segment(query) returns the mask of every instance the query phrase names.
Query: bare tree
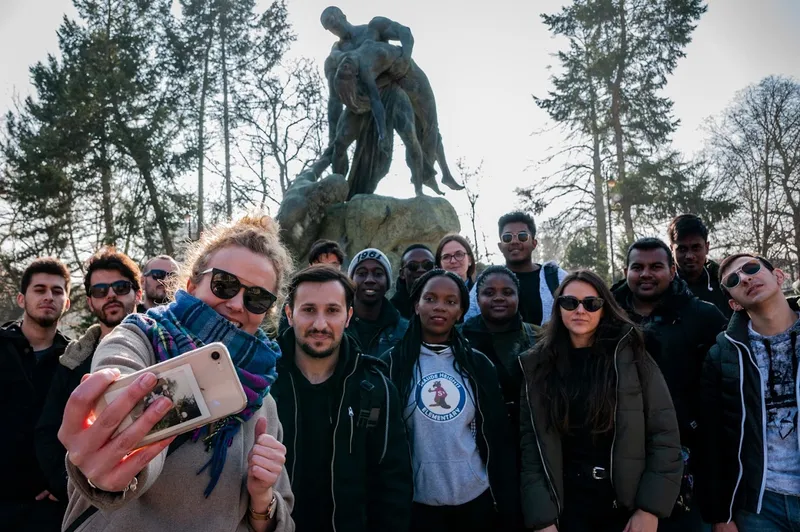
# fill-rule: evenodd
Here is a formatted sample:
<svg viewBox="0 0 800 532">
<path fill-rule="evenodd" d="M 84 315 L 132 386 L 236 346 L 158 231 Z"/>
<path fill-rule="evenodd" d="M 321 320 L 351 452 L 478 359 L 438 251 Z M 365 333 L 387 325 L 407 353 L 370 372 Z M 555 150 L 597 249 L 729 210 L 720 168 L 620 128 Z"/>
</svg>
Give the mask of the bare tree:
<svg viewBox="0 0 800 532">
<path fill-rule="evenodd" d="M 472 231 L 472 243 L 475 255 L 476 261 L 488 260 L 488 251 L 486 248 L 486 239 L 484 234 L 482 241 L 484 252 L 482 257 L 480 242 L 478 236 L 477 203 L 480 197 L 480 185 L 483 175 L 482 171 L 483 159 L 475 168 L 469 167 L 463 157 L 457 160 L 456 165 L 459 171 L 462 176 L 466 194 L 470 207 L 469 215 Z"/>
</svg>

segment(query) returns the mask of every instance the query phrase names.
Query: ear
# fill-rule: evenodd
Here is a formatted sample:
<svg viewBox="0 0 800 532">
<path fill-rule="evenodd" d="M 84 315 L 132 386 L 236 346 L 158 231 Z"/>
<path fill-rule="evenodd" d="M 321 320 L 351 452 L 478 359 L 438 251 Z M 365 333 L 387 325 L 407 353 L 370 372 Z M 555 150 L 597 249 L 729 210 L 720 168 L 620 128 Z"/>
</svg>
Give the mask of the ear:
<svg viewBox="0 0 800 532">
<path fill-rule="evenodd" d="M 626 265 L 624 268 L 623 266 L 623 273 L 625 278 L 627 278 L 628 273 L 628 269 Z"/>
<path fill-rule="evenodd" d="M 141 303 L 143 293 L 141 289 L 135 292 L 135 305 L 137 305 Z"/>
<path fill-rule="evenodd" d="M 404 280 L 405 280 L 405 269 L 404 265 L 401 265 L 398 274 L 398 278 Z"/>
<path fill-rule="evenodd" d="M 705 250 L 706 254 L 708 253 L 710 248 L 709 243 L 706 239 L 705 244 Z"/>
<path fill-rule="evenodd" d="M 728 300 L 728 303 L 731 309 L 737 312 L 743 310 L 743 307 L 733 299 L 732 298 Z"/>
<path fill-rule="evenodd" d="M 291 328 L 292 327 L 294 326 L 293 319 L 293 311 L 289 304 L 287 303 L 284 308 L 285 313 L 287 317 L 287 320 Z"/>
<path fill-rule="evenodd" d="M 16 297 L 17 306 L 24 309 L 25 305 L 25 297 L 22 293 L 18 293 Z"/>
<path fill-rule="evenodd" d="M 87 297 L 87 304 L 88 308 L 92 311 L 94 311 L 94 308 L 92 303 L 92 299 L 91 297 Z"/>
<path fill-rule="evenodd" d="M 419 315 L 419 299 L 414 305 L 414 313 L 418 315 Z"/>
<path fill-rule="evenodd" d="M 533 238 L 532 241 L 532 249 L 534 250 L 537 248 L 538 244 L 538 240 L 535 238 Z"/>
<path fill-rule="evenodd" d="M 64 309 L 64 312 L 68 311 L 71 307 L 71 302 L 69 298 L 70 297 L 66 297 Z"/>
<path fill-rule="evenodd" d="M 777 281 L 778 287 L 782 287 L 786 277 L 785 272 L 779 268 L 775 268 L 772 273 L 773 273 Z"/>
<path fill-rule="evenodd" d="M 498 242 L 497 244 L 498 250 L 503 251 L 503 244 L 502 242 Z"/>
<path fill-rule="evenodd" d="M 670 280 L 674 280 L 676 275 L 677 271 L 676 263 L 673 261 L 670 267 L 671 276 Z"/>
<path fill-rule="evenodd" d="M 195 285 L 192 281 L 190 277 L 187 281 L 186 290 L 189 294 L 194 295 L 197 289 L 197 285 Z"/>
<path fill-rule="evenodd" d="M 354 313 L 354 308 L 352 307 L 351 306 L 348 310 L 346 324 L 345 322 L 345 327 L 346 329 L 349 325 L 352 317 Z"/>
</svg>

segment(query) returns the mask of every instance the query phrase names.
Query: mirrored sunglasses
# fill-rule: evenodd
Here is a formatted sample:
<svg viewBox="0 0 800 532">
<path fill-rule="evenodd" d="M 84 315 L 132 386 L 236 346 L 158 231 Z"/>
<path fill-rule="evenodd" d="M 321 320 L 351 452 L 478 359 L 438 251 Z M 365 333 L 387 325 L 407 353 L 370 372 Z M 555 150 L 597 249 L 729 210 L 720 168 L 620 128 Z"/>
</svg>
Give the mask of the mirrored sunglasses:
<svg viewBox="0 0 800 532">
<path fill-rule="evenodd" d="M 529 240 L 530 235 L 527 231 L 522 231 L 516 234 L 509 232 L 504 233 L 500 236 L 503 243 L 511 243 L 516 235 L 519 242 L 523 243 Z"/>
<path fill-rule="evenodd" d="M 211 291 L 216 297 L 226 300 L 234 298 L 244 287 L 244 292 L 243 301 L 245 309 L 254 314 L 265 314 L 277 300 L 277 296 L 264 288 L 256 286 L 247 286 L 242 283 L 236 275 L 217 268 L 213 268 L 204 271 L 199 275 L 211 274 L 210 285 Z"/>
<path fill-rule="evenodd" d="M 747 262 L 738 269 L 725 277 L 722 284 L 725 288 L 730 289 L 735 288 L 741 281 L 740 272 L 750 276 L 757 274 L 761 269 L 762 265 L 759 260 L 753 260 Z"/>
</svg>

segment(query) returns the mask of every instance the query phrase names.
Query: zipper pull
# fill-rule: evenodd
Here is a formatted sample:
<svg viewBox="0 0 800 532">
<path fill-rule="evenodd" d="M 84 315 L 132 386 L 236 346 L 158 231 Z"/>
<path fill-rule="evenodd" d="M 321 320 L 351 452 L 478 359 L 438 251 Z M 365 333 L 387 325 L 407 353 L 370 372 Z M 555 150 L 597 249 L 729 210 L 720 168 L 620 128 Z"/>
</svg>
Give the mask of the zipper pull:
<svg viewBox="0 0 800 532">
<path fill-rule="evenodd" d="M 352 407 L 348 407 L 348 413 L 351 418 L 355 417 L 354 416 L 354 413 Z"/>
</svg>

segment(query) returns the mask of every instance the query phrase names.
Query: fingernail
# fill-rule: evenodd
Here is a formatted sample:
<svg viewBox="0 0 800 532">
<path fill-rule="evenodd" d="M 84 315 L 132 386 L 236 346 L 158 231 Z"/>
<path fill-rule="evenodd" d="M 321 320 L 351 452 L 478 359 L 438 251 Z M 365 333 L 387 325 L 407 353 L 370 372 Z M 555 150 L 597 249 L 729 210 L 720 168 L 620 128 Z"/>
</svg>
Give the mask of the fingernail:
<svg viewBox="0 0 800 532">
<path fill-rule="evenodd" d="M 169 399 L 161 397 L 158 401 L 155 406 L 158 413 L 165 413 L 170 408 L 172 403 Z"/>
<path fill-rule="evenodd" d="M 154 385 L 156 381 L 155 375 L 151 373 L 147 373 L 140 377 L 139 383 L 140 387 L 145 390 L 150 390 Z"/>
</svg>

